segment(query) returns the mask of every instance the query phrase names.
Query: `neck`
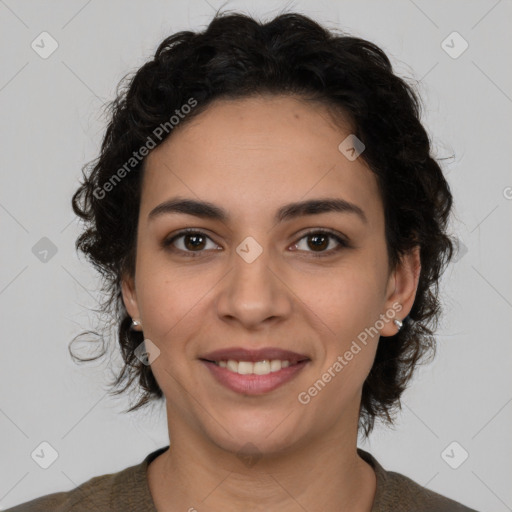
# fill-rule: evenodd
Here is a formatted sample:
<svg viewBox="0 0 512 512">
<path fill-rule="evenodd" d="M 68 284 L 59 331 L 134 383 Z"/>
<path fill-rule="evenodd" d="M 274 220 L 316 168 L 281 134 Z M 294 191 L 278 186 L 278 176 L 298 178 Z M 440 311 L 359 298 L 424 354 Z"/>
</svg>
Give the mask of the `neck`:
<svg viewBox="0 0 512 512">
<path fill-rule="evenodd" d="M 158 512 L 190 511 L 233 512 L 246 509 L 285 512 L 307 511 L 312 512 L 330 510 L 357 512 L 371 512 L 376 489 L 376 477 L 372 467 L 357 455 L 357 423 L 355 430 L 335 430 L 336 434 L 328 434 L 303 441 L 300 446 L 294 446 L 278 453 L 266 454 L 258 453 L 254 456 L 233 453 L 224 450 L 190 429 L 174 429 L 170 436 L 173 440 L 169 449 L 154 460 L 148 468 L 148 479 L 150 490 Z"/>
</svg>

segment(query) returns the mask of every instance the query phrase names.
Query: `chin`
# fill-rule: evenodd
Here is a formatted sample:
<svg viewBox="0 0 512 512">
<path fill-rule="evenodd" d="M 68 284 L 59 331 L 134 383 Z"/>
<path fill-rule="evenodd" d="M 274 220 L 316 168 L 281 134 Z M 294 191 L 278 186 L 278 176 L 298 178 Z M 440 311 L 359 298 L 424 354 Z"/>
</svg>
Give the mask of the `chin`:
<svg viewBox="0 0 512 512">
<path fill-rule="evenodd" d="M 298 431 L 298 426 L 284 422 L 279 425 L 286 416 L 286 414 L 277 421 L 258 421 L 253 418 L 254 421 L 247 420 L 243 421 L 234 421 L 228 422 L 227 432 L 217 424 L 213 425 L 214 431 L 209 431 L 209 436 L 212 442 L 224 450 L 241 456 L 248 455 L 260 456 L 264 454 L 276 454 L 288 449 L 297 442 L 299 441 L 300 435 Z"/>
<path fill-rule="evenodd" d="M 250 435 L 246 433 L 235 438 L 224 438 L 215 441 L 217 445 L 228 452 L 235 454 L 245 462 L 245 458 L 249 458 L 254 462 L 263 456 L 267 456 L 278 455 L 288 450 L 293 445 L 293 440 L 287 435 L 270 438 L 260 434 Z"/>
</svg>

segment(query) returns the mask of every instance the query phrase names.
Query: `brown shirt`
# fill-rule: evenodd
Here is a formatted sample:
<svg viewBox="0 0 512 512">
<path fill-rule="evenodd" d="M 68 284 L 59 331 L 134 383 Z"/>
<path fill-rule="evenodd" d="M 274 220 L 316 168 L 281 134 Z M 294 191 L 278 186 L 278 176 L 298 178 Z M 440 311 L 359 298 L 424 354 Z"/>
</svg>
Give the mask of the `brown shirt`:
<svg viewBox="0 0 512 512">
<path fill-rule="evenodd" d="M 49 494 L 9 509 L 5 512 L 151 512 L 157 512 L 150 493 L 146 472 L 150 462 L 170 447 L 166 446 L 151 453 L 139 464 L 129 467 L 119 472 L 94 477 L 70 491 Z M 376 474 L 377 484 L 375 499 L 371 512 L 478 512 L 421 486 L 405 476 L 398 473 L 385 470 L 370 453 L 357 448 L 359 455 L 372 466 Z"/>
</svg>

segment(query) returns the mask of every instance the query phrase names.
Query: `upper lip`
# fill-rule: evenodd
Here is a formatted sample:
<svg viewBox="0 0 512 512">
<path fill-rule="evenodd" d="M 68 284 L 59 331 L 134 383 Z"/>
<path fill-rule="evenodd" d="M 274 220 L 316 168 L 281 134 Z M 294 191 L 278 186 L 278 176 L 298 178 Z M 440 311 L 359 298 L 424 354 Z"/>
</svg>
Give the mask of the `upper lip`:
<svg viewBox="0 0 512 512">
<path fill-rule="evenodd" d="M 230 360 L 255 362 L 265 360 L 286 360 L 293 364 L 310 358 L 307 355 L 301 354 L 295 352 L 274 347 L 268 347 L 255 350 L 246 349 L 241 347 L 232 347 L 234 348 L 221 349 L 206 354 L 200 357 L 200 359 L 211 361 L 215 361 Z"/>
</svg>

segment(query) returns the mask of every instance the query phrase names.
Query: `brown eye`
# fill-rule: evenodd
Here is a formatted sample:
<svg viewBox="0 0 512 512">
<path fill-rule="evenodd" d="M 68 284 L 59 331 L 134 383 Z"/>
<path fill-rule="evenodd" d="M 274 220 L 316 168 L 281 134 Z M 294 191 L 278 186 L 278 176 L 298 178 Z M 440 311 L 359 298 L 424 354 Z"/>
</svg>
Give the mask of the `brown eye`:
<svg viewBox="0 0 512 512">
<path fill-rule="evenodd" d="M 308 239 L 305 252 L 310 252 L 315 257 L 329 256 L 343 248 L 346 248 L 350 246 L 346 240 L 336 234 L 329 231 L 311 231 L 305 234 L 300 240 Z M 335 242 L 334 247 L 328 250 L 326 250 L 329 246 L 331 241 Z M 300 250 L 300 241 L 293 246 Z"/>
<path fill-rule="evenodd" d="M 205 237 L 200 234 L 187 234 L 183 235 L 184 245 L 188 250 L 203 249 L 205 244 Z"/>
<path fill-rule="evenodd" d="M 327 248 L 329 244 L 329 236 L 322 234 L 318 234 L 314 235 L 309 235 L 308 237 L 311 241 L 312 242 L 310 246 L 311 247 L 315 250 L 317 249 L 321 250 Z"/>
<path fill-rule="evenodd" d="M 205 252 L 207 241 L 211 241 L 214 246 L 213 249 L 217 247 L 209 237 L 203 232 L 195 230 L 185 230 L 178 233 L 169 239 L 168 239 L 163 242 L 163 246 L 174 252 L 183 253 L 188 256 L 198 256 L 203 252 Z"/>
</svg>

